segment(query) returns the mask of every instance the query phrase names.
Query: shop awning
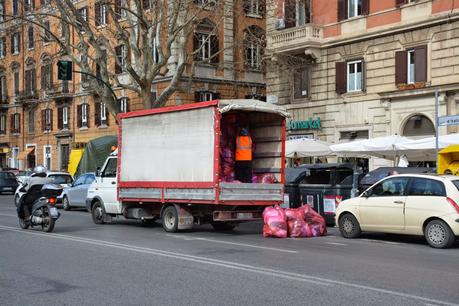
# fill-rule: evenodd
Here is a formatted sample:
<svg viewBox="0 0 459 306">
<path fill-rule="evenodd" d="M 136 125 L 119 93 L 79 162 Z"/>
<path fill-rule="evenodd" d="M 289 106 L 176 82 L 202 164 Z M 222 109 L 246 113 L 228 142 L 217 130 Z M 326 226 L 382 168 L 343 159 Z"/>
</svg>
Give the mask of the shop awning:
<svg viewBox="0 0 459 306">
<path fill-rule="evenodd" d="M 28 148 L 24 151 L 22 151 L 18 154 L 17 159 L 20 160 L 24 160 L 28 158 L 26 157 L 30 154 L 33 154 L 35 149 L 35 147 L 30 147 Z"/>
</svg>

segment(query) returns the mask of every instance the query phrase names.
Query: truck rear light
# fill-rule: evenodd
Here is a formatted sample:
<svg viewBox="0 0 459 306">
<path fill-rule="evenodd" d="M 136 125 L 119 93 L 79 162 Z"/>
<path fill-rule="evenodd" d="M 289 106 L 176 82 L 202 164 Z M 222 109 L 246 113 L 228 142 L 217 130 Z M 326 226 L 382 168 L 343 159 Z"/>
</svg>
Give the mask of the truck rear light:
<svg viewBox="0 0 459 306">
<path fill-rule="evenodd" d="M 447 200 L 451 206 L 455 209 L 458 214 L 459 214 L 459 206 L 454 200 L 449 197 L 447 197 Z"/>
</svg>

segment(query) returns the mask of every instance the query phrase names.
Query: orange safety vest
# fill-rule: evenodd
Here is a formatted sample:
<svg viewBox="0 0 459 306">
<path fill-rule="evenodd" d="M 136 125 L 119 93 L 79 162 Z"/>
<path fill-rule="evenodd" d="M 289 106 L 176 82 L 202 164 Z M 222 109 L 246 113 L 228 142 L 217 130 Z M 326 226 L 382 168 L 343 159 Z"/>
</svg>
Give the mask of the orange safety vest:
<svg viewBox="0 0 459 306">
<path fill-rule="evenodd" d="M 238 136 L 236 140 L 236 161 L 248 161 L 252 160 L 252 141 L 250 137 L 251 136 Z"/>
</svg>

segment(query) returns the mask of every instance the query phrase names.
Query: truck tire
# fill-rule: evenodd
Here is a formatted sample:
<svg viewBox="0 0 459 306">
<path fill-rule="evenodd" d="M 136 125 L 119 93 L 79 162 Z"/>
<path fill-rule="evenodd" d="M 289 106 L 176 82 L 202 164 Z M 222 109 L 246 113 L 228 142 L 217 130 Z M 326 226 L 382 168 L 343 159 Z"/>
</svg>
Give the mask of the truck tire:
<svg viewBox="0 0 459 306">
<path fill-rule="evenodd" d="M 235 223 L 227 222 L 212 222 L 211 224 L 214 229 L 214 230 L 219 231 L 230 231 L 234 229 L 237 225 Z"/>
<path fill-rule="evenodd" d="M 93 205 L 91 211 L 92 218 L 94 223 L 100 225 L 105 223 L 104 219 L 105 215 L 105 212 L 100 202 L 98 201 L 96 201 Z"/>
<path fill-rule="evenodd" d="M 178 213 L 175 207 L 176 206 L 169 206 L 164 209 L 164 210 L 162 214 L 162 223 L 163 229 L 167 232 L 177 232 L 178 230 Z"/>
</svg>

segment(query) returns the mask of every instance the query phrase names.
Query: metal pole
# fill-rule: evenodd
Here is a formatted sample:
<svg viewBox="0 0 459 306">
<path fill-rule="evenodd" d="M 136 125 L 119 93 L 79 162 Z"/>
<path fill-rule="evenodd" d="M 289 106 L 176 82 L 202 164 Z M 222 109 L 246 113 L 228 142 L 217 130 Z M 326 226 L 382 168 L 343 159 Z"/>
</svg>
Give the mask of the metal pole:
<svg viewBox="0 0 459 306">
<path fill-rule="evenodd" d="M 439 134 L 439 118 L 438 120 L 439 114 L 439 94 L 438 89 L 436 89 L 435 94 L 435 127 L 436 125 L 435 132 L 436 152 L 436 168 L 438 173 L 438 162 L 439 144 L 439 138 L 438 140 Z"/>
</svg>

